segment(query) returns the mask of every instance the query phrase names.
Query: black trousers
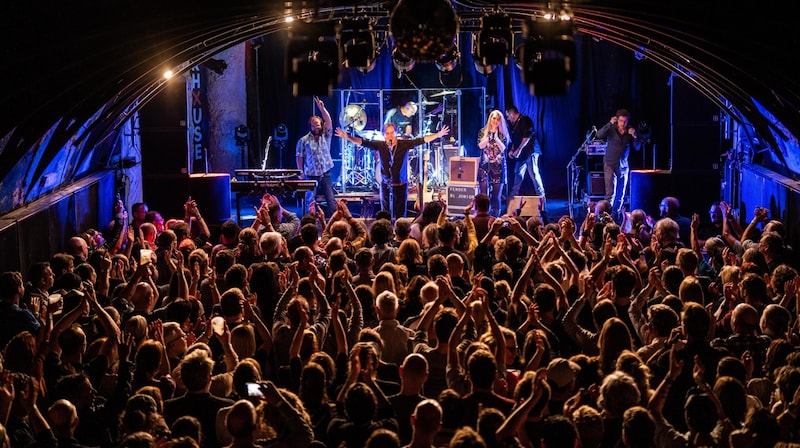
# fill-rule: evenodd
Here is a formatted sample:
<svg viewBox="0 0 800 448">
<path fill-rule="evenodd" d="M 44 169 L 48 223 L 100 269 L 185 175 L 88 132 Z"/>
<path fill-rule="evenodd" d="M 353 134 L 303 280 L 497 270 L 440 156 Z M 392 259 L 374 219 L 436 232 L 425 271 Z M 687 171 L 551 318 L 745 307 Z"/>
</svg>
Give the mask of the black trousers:
<svg viewBox="0 0 800 448">
<path fill-rule="evenodd" d="M 401 217 L 405 217 L 408 192 L 407 191 L 407 183 L 399 184 L 395 184 L 391 185 L 385 182 L 381 184 L 381 206 L 383 210 L 391 211 L 394 220 Z M 391 189 L 392 203 L 390 209 L 390 187 Z"/>
</svg>

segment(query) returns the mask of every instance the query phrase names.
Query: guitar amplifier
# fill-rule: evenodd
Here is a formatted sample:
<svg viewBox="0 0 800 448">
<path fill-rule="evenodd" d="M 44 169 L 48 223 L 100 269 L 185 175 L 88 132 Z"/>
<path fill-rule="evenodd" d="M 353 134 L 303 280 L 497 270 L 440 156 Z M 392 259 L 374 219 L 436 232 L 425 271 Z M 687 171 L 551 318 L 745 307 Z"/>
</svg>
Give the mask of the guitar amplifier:
<svg viewBox="0 0 800 448">
<path fill-rule="evenodd" d="M 477 183 L 478 167 L 480 159 L 479 157 L 451 157 L 449 160 L 449 182 L 456 184 L 471 184 L 473 185 Z"/>
<path fill-rule="evenodd" d="M 596 141 L 591 143 L 586 146 L 586 155 L 605 155 L 607 146 L 607 143 L 604 141 Z"/>
<path fill-rule="evenodd" d="M 604 172 L 600 171 L 589 171 L 587 179 L 587 192 L 589 196 L 605 196 L 605 187 Z"/>
</svg>

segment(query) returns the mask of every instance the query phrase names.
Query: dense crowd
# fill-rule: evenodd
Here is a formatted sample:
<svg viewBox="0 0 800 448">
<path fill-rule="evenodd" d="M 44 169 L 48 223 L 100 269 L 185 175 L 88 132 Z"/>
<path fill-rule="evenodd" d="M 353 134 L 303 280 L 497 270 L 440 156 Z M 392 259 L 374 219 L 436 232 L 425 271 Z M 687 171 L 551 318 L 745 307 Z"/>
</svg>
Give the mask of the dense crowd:
<svg viewBox="0 0 800 448">
<path fill-rule="evenodd" d="M 664 197 L 659 218 L 634 209 L 615 220 L 606 201 L 593 204 L 581 223 L 564 216 L 553 222 L 489 214 L 490 198 L 482 193 L 464 210 L 450 211 L 441 200 L 427 203 L 416 218 L 391 219 L 383 210 L 372 220 L 355 219 L 342 201 L 329 218 L 313 201 L 303 217 L 286 210 L 275 196 L 265 195 L 252 226 L 242 229 L 234 220 L 223 223 L 214 241 L 195 201 L 188 200 L 183 217 L 166 220 L 142 203 L 133 204 L 131 215 L 117 202 L 114 221 L 103 232 L 90 230 L 67 241 L 65 251 L 33 265 L 27 273 L 0 273 L 0 447 L 432 447 L 768 447 L 800 444 L 800 372 L 797 263 L 783 224 L 759 207 L 745 229 L 725 202 L 712 204 L 708 217 L 681 217 L 677 198 Z"/>
</svg>

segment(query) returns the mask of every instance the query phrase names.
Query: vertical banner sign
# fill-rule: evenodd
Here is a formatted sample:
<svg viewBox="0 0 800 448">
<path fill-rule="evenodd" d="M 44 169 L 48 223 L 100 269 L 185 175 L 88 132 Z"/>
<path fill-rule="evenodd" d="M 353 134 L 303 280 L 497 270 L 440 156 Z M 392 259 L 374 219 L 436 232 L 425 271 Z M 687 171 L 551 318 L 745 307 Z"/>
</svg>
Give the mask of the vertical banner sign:
<svg viewBox="0 0 800 448">
<path fill-rule="evenodd" d="M 190 143 L 190 155 L 189 159 L 190 173 L 206 173 L 210 171 L 208 160 L 209 133 L 208 128 L 207 80 L 205 71 L 199 65 L 191 69 L 188 79 L 189 87 L 189 105 L 188 109 L 190 126 L 188 126 Z"/>
</svg>

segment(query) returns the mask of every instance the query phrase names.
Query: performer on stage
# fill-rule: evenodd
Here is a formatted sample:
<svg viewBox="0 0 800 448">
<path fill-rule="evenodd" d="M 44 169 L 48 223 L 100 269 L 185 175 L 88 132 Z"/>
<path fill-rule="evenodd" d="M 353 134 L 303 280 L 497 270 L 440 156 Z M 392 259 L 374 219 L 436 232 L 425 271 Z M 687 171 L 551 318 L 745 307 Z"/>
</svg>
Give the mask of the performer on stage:
<svg viewBox="0 0 800 448">
<path fill-rule="evenodd" d="M 384 126 L 384 141 L 368 140 L 355 136 L 351 136 L 339 127 L 335 132 L 338 137 L 346 139 L 355 144 L 377 150 L 379 154 L 381 167 L 381 199 L 382 209 L 391 211 L 394 219 L 405 216 L 407 196 L 407 158 L 409 150 L 414 147 L 445 136 L 449 134 L 449 127 L 445 125 L 439 132 L 412 139 L 397 139 L 395 124 L 387 122 Z M 389 190 L 391 186 L 393 197 L 392 209 L 389 203 Z"/>
<path fill-rule="evenodd" d="M 478 138 L 478 146 L 482 151 L 479 173 L 480 192 L 490 196 L 491 208 L 495 216 L 501 216 L 503 212 L 500 205 L 500 197 L 504 179 L 504 172 L 505 152 L 509 134 L 503 115 L 499 110 L 493 110 L 489 115 L 486 125 L 480 130 Z"/>
<path fill-rule="evenodd" d="M 606 153 L 603 158 L 604 167 L 605 197 L 611 204 L 614 213 L 619 213 L 624 204 L 629 172 L 628 158 L 631 147 L 638 151 L 640 147 L 640 142 L 636 134 L 635 128 L 628 126 L 630 119 L 630 113 L 625 109 L 619 109 L 609 122 L 597 131 L 596 138 L 601 139 L 607 139 Z"/>
<path fill-rule="evenodd" d="M 416 103 L 412 101 L 409 101 L 398 108 L 393 108 L 388 111 L 385 117 L 384 125 L 391 123 L 395 125 L 396 132 L 399 138 L 412 138 L 416 134 L 414 130 L 415 121 L 415 117 L 418 110 Z"/>
<path fill-rule="evenodd" d="M 296 148 L 296 156 L 297 166 L 308 179 L 317 181 L 315 196 L 321 192 L 326 197 L 327 216 L 332 216 L 337 207 L 330 171 L 334 166 L 330 151 L 332 135 L 332 122 L 331 117 L 322 100 L 315 96 L 313 100 L 321 116 L 313 115 L 308 119 L 309 132 L 298 140 Z"/>
<path fill-rule="evenodd" d="M 508 179 L 511 184 L 509 198 L 519 195 L 520 190 L 526 172 L 533 182 L 537 195 L 541 197 L 541 202 L 544 203 L 545 197 L 545 192 L 539 167 L 538 162 L 542 152 L 541 147 L 538 142 L 531 118 L 526 115 L 521 114 L 515 106 L 508 106 L 506 110 L 506 117 L 509 128 L 511 142 L 508 151 L 507 169 Z"/>
</svg>

